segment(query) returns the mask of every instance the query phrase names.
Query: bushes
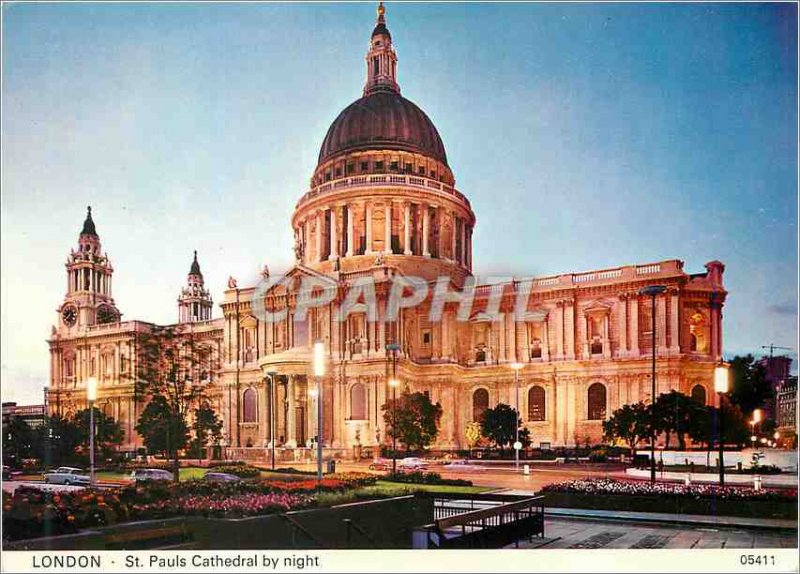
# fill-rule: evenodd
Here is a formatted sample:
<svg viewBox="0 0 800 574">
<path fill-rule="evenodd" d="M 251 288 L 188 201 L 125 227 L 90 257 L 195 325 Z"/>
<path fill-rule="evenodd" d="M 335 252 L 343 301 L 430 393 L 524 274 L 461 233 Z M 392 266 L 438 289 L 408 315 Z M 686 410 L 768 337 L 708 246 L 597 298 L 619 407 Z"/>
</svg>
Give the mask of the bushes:
<svg viewBox="0 0 800 574">
<path fill-rule="evenodd" d="M 388 473 L 382 480 L 393 482 L 453 486 L 472 486 L 472 482 L 467 480 L 459 479 L 443 479 L 440 474 L 432 472 L 426 472 L 417 471 L 405 473 Z"/>
<path fill-rule="evenodd" d="M 129 507 L 121 501 L 117 492 L 88 489 L 69 492 L 42 491 L 32 487 L 18 487 L 13 495 L 3 492 L 3 538 L 11 540 L 73 533 L 80 529 L 108 525 L 129 518 Z"/>
<path fill-rule="evenodd" d="M 743 473 L 752 474 L 759 474 L 770 475 L 779 474 L 783 471 L 781 468 L 775 465 L 759 465 L 757 466 L 749 467 L 742 470 Z"/>
<path fill-rule="evenodd" d="M 261 472 L 261 469 L 242 463 L 236 463 L 238 464 L 218 465 L 208 469 L 213 472 L 222 472 L 235 475 L 241 478 L 254 478 L 260 476 Z"/>
</svg>

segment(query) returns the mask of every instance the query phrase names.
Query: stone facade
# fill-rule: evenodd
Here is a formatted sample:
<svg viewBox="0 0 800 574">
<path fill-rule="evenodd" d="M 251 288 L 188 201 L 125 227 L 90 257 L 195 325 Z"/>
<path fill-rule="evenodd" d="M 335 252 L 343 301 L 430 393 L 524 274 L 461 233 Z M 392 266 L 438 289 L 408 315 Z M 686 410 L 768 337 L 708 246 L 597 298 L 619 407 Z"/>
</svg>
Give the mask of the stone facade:
<svg viewBox="0 0 800 574">
<path fill-rule="evenodd" d="M 424 112 L 400 95 L 395 53 L 381 6 L 367 57 L 367 79 L 363 97 L 344 111 L 329 129 L 308 191 L 299 200 L 290 223 L 295 237 L 296 264 L 276 286 L 240 286 L 231 278 L 221 304 L 223 319 L 209 320 L 210 301 L 199 273 L 191 273 L 179 303 L 181 327 L 188 336 L 199 337 L 216 359 L 208 381 L 212 402 L 223 418 L 227 445 L 264 451 L 272 442 L 288 449 L 305 446 L 316 433 L 314 399 L 310 396 L 312 344 L 323 341 L 328 366 L 322 384 L 324 444 L 339 449 L 387 442 L 381 408 L 390 394 L 389 379 L 394 375 L 408 390 L 425 392 L 444 409 L 436 448 L 464 448 L 466 425 L 498 402 L 517 405 L 535 444 L 566 445 L 601 441 L 603 419 L 622 404 L 650 399 L 651 356 L 655 351 L 658 393 L 674 389 L 713 402 L 713 368 L 722 355 L 723 264 L 712 260 L 704 273 L 686 274 L 682 261 L 674 260 L 511 281 L 495 285 L 476 285 L 472 272 L 472 243 L 476 217 L 466 196 L 458 190 L 437 131 Z M 132 427 L 142 409 L 125 378 L 136 356 L 136 334 L 151 328 L 144 322 L 97 321 L 92 308 L 94 284 L 72 286 L 73 280 L 52 335 L 50 409 L 74 408 L 82 402 L 84 380 L 99 373 L 101 404 L 124 424 L 127 448 L 141 444 Z M 431 295 L 391 319 L 388 307 L 392 282 L 399 277 L 418 277 L 432 286 L 443 276 L 453 299 L 444 304 L 442 320 L 430 321 Z M 298 321 L 299 285 L 308 277 L 336 292 L 332 300 Z M 350 293 L 367 278 L 374 286 L 376 317 L 358 310 L 337 321 Z M 68 305 L 89 307 L 74 323 L 61 312 Z M 282 321 L 265 321 L 258 310 L 286 311 Z M 667 287 L 656 299 L 638 293 L 652 284 Z M 458 297 L 474 296 L 474 305 L 462 316 Z M 655 350 L 652 343 L 653 304 L 656 329 Z M 110 265 L 104 277 L 110 297 Z"/>
</svg>

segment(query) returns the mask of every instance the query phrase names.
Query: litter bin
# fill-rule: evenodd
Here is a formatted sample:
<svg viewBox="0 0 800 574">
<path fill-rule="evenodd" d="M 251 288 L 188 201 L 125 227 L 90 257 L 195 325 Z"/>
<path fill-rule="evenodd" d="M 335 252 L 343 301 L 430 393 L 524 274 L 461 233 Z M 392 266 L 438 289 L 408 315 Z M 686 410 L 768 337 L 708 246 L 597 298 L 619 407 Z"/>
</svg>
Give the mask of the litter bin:
<svg viewBox="0 0 800 574">
<path fill-rule="evenodd" d="M 335 473 L 335 469 L 336 465 L 335 460 L 332 459 L 327 462 L 327 474 L 331 474 Z"/>
</svg>

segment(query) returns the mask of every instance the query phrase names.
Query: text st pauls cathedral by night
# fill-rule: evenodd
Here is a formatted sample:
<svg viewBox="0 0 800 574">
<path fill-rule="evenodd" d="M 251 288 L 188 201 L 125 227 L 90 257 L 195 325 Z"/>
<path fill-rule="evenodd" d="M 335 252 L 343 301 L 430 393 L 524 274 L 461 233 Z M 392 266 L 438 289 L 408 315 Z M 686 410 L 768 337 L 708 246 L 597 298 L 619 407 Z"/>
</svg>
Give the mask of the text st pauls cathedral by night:
<svg viewBox="0 0 800 574">
<path fill-rule="evenodd" d="M 323 342 L 327 368 L 322 382 L 323 440 L 327 454 L 350 457 L 356 445 L 392 444 L 385 431 L 382 407 L 392 394 L 391 380 L 403 390 L 425 393 L 443 408 L 434 450 L 466 449 L 465 427 L 500 402 L 516 406 L 535 446 L 567 446 L 602 440 L 602 421 L 623 404 L 650 400 L 651 358 L 655 351 L 658 394 L 674 389 L 710 405 L 714 401 L 713 372 L 722 355 L 723 264 L 712 260 L 701 273 L 686 273 L 682 260 L 651 261 L 599 270 L 522 279 L 499 284 L 481 284 L 473 275 L 473 241 L 487 240 L 499 230 L 479 230 L 466 190 L 459 190 L 437 128 L 419 107 L 401 95 L 396 56 L 382 6 L 366 54 L 366 80 L 362 97 L 345 108 L 328 128 L 307 192 L 300 197 L 290 222 L 295 238 L 295 265 L 277 282 L 264 271 L 264 285 L 239 285 L 231 277 L 221 303 L 222 317 L 213 319 L 214 307 L 196 252 L 184 287 L 178 291 L 179 336 L 192 339 L 196 359 L 188 373 L 195 383 L 204 385 L 211 404 L 223 421 L 223 443 L 232 458 L 266 460 L 273 445 L 286 460 L 304 453 L 317 433 L 312 360 L 314 343 Z M 77 243 L 66 260 L 67 290 L 49 341 L 51 362 L 47 406 L 50 413 L 67 414 L 86 407 L 86 380 L 94 376 L 99 384 L 97 406 L 120 423 L 126 436 L 120 449 L 131 452 L 144 445 L 134 428 L 145 405 L 134 390 L 142 339 L 156 327 L 143 320 L 121 320 L 125 302 L 113 300 L 111 260 L 101 245 L 103 214 L 89 210 Z M 394 309 L 391 297 L 402 277 L 427 283 L 426 295 Z M 325 303 L 301 309 L 301 287 L 306 280 L 333 294 Z M 653 298 L 640 292 L 653 284 L 667 287 Z M 354 306 L 353 288 L 370 295 Z M 447 296 L 437 304 L 435 294 L 445 288 Z M 276 318 L 265 320 L 265 308 Z"/>
</svg>

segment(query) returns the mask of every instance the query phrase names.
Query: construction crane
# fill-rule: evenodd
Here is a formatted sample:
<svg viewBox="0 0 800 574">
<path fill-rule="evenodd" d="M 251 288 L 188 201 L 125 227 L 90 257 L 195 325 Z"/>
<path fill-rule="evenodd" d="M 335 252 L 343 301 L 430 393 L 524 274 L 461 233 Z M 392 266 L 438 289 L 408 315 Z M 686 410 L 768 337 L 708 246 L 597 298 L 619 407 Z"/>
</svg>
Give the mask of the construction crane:
<svg viewBox="0 0 800 574">
<path fill-rule="evenodd" d="M 769 349 L 769 357 L 773 359 L 773 353 L 775 349 L 790 351 L 793 350 L 792 348 L 779 346 L 772 344 L 769 345 L 760 347 L 763 349 Z"/>
</svg>

